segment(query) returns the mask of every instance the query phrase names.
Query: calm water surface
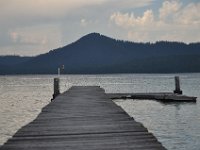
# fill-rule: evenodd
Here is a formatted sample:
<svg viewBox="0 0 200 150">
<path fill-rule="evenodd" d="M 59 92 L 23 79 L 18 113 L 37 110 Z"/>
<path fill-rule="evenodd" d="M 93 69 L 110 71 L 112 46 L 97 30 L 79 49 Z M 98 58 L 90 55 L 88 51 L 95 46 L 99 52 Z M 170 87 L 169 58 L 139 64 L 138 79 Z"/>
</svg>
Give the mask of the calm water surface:
<svg viewBox="0 0 200 150">
<path fill-rule="evenodd" d="M 185 94 L 198 97 L 196 104 L 186 103 L 175 103 L 165 104 L 150 100 L 116 100 L 115 102 L 123 108 L 138 121 L 143 123 L 158 139 L 166 148 L 171 150 L 175 149 L 180 150 L 200 150 L 200 106 L 199 102 L 200 94 L 200 74 L 179 74 L 181 81 L 181 86 L 184 93 Z M 56 76 L 50 75 L 36 75 L 32 76 L 0 76 L 0 146 L 17 131 L 17 130 L 31 121 L 38 115 L 43 107 L 49 103 L 53 92 L 53 78 Z M 74 85 L 99 85 L 104 88 L 108 92 L 120 93 L 127 92 L 170 92 L 174 90 L 174 78 L 175 74 L 120 74 L 118 75 L 65 75 L 61 76 L 61 91 L 64 91 Z"/>
</svg>

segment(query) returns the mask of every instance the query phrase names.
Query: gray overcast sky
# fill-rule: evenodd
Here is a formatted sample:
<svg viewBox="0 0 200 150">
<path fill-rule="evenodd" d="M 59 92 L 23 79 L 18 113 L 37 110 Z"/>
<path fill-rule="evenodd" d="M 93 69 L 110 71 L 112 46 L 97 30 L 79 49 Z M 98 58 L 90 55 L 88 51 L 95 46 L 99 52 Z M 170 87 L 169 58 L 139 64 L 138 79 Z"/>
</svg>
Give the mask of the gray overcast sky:
<svg viewBox="0 0 200 150">
<path fill-rule="evenodd" d="M 84 35 L 93 32 L 97 32 L 115 38 L 125 40 L 140 42 L 154 42 L 159 40 L 180 41 L 188 43 L 191 42 L 200 42 L 200 0 L 0 0 L 0 55 L 35 55 L 47 52 L 50 50 L 69 44 Z"/>
</svg>

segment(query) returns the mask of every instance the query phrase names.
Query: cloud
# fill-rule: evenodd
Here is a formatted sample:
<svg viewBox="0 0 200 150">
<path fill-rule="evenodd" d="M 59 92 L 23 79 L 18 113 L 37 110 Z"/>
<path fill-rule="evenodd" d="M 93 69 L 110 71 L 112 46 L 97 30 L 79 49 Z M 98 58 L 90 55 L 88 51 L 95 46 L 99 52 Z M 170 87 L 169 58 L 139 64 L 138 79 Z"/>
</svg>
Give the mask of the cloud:
<svg viewBox="0 0 200 150">
<path fill-rule="evenodd" d="M 173 14 L 178 12 L 180 9 L 182 5 L 181 3 L 175 0 L 171 0 L 173 1 L 164 1 L 161 8 L 159 10 L 159 15 L 160 19 L 163 19 L 164 20 L 171 15 L 173 15 Z"/>
<path fill-rule="evenodd" d="M 144 7 L 149 5 L 154 1 L 156 0 L 107 0 L 104 4 L 104 9 L 106 5 L 108 7 L 110 8 L 108 9 L 117 10 L 130 9 L 131 7 L 131 9 L 135 8 L 139 8 Z"/>
<path fill-rule="evenodd" d="M 83 27 L 87 26 L 88 23 L 87 22 L 85 19 L 81 19 L 80 23 L 82 27 L 83 25 Z"/>
<path fill-rule="evenodd" d="M 110 20 L 115 22 L 115 24 L 124 28 L 127 28 L 137 26 L 144 26 L 148 25 L 148 26 L 152 24 L 154 21 L 154 16 L 152 10 L 149 10 L 145 11 L 142 17 L 135 17 L 133 13 L 129 14 L 130 13 L 126 13 L 124 14 L 119 12 L 115 13 L 114 13 L 110 16 Z"/>
<path fill-rule="evenodd" d="M 29 26 L 45 24 L 56 23 L 60 22 L 70 16 L 74 17 L 74 16 L 77 12 L 82 13 L 78 10 L 85 7 L 91 7 L 95 5 L 101 5 L 105 0 L 86 0 L 88 1 L 82 0 L 30 0 L 7 0 L 5 1 L 0 1 L 0 24 L 2 28 L 2 26 L 14 28 L 20 28 Z"/>
<path fill-rule="evenodd" d="M 72 10 L 87 6 L 98 5 L 102 3 L 107 0 L 86 0 L 88 1 L 82 0 L 72 0 L 74 1 L 68 0 L 27 0 L 9 0 L 5 1 L 0 1 L 0 7 L 1 11 L 5 12 L 9 15 L 18 15 L 22 16 L 27 15 L 31 17 L 33 15 L 38 15 L 50 17 L 57 16 L 57 17 L 60 16 L 64 15 L 68 12 Z"/>
<path fill-rule="evenodd" d="M 89 20 L 82 18 L 80 21 L 80 26 L 83 27 L 87 27 L 97 25 L 99 22 L 99 20 Z"/>
<path fill-rule="evenodd" d="M 12 32 L 8 34 L 10 34 L 10 37 L 14 43 L 17 42 L 17 41 L 19 37 L 18 33 L 16 32 Z"/>
<path fill-rule="evenodd" d="M 145 6 L 149 4 L 152 0 L 128 0 L 124 1 L 118 0 L 47 0 L 8 0 L 4 1 L 0 1 L 0 9 L 1 11 L 0 16 L 1 20 L 4 19 L 4 21 L 11 21 L 11 18 L 16 24 L 17 20 L 23 21 L 23 19 L 27 19 L 29 21 L 33 19 L 39 21 L 43 19 L 48 20 L 58 20 L 68 15 L 72 15 L 77 13 L 81 14 L 82 13 L 78 10 L 87 7 L 104 8 L 105 11 L 116 8 L 117 9 L 123 9 L 128 7 L 133 8 Z"/>
<path fill-rule="evenodd" d="M 147 41 L 149 38 L 149 33 L 145 32 L 137 31 L 128 31 L 128 39 L 131 39 L 135 41 L 136 42 Z"/>
<path fill-rule="evenodd" d="M 154 13 L 153 10 L 145 10 L 142 16 L 135 16 L 133 12 L 129 13 L 115 12 L 110 15 L 110 21 L 115 25 L 119 27 L 124 29 L 124 32 L 127 32 L 127 37 L 129 40 L 140 41 L 149 41 L 153 42 L 157 40 L 167 40 L 171 41 L 172 40 L 188 42 L 196 42 L 200 41 L 200 34 L 199 30 L 200 24 L 200 15 L 198 12 L 200 9 L 200 3 L 190 3 L 184 6 L 180 1 L 173 0 L 169 1 L 168 0 L 163 2 L 161 7 L 158 10 L 159 14 L 155 15 L 155 11 Z"/>
<path fill-rule="evenodd" d="M 186 25 L 196 25 L 200 26 L 200 12 L 199 14 L 200 7 L 200 3 L 194 4 L 196 3 L 191 3 L 188 5 L 179 12 L 177 12 L 176 16 L 175 20 L 176 18 L 177 23 L 178 23 Z"/>
<path fill-rule="evenodd" d="M 55 47 L 60 47 L 61 45 L 61 35 L 56 25 L 48 25 L 50 26 L 44 25 L 46 26 L 36 26 L 10 30 L 7 34 L 8 39 L 11 39 L 5 44 L 4 42 L 4 45 L 1 45 L 1 52 L 5 54 L 9 54 L 9 53 L 13 54 L 13 52 L 11 51 L 15 50 L 15 54 L 21 53 L 19 54 L 24 55 L 34 55 L 43 53 L 48 51 Z"/>
</svg>

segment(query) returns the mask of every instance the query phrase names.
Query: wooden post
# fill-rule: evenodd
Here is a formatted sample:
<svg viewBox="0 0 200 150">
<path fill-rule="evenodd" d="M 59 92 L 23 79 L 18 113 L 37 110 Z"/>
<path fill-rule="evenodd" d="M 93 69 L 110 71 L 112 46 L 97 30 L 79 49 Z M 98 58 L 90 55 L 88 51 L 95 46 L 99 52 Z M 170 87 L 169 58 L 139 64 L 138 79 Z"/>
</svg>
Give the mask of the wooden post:
<svg viewBox="0 0 200 150">
<path fill-rule="evenodd" d="M 60 93 L 59 80 L 60 82 L 59 78 L 54 78 L 54 90 L 53 99 L 56 99 L 54 98 L 60 94 Z"/>
<path fill-rule="evenodd" d="M 60 68 L 58 68 L 58 78 L 60 75 Z"/>
<path fill-rule="evenodd" d="M 180 83 L 179 76 L 175 76 L 175 88 L 174 93 L 178 94 L 182 94 L 182 90 L 180 88 Z"/>
</svg>

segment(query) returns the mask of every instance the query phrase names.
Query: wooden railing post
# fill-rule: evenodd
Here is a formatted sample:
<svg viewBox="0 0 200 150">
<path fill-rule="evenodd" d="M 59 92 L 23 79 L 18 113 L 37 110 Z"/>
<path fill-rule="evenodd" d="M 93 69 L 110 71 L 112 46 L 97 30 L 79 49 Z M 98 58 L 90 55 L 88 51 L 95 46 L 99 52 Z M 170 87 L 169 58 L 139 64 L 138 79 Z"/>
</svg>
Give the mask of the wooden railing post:
<svg viewBox="0 0 200 150">
<path fill-rule="evenodd" d="M 54 98 L 60 94 L 60 89 L 59 85 L 60 79 L 58 78 L 54 78 L 54 90 L 53 99 L 56 99 Z"/>
<path fill-rule="evenodd" d="M 174 93 L 178 94 L 182 94 L 182 90 L 180 88 L 180 81 L 179 76 L 175 76 L 175 88 Z"/>
</svg>

